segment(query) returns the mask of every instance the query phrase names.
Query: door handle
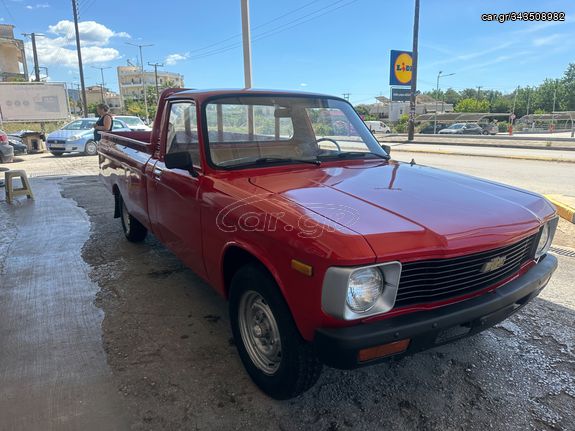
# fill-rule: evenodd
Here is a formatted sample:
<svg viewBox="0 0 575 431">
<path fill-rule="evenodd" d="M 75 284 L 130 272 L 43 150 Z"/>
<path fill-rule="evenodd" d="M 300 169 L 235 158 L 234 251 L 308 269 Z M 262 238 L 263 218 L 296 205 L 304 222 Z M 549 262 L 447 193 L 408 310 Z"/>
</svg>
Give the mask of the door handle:
<svg viewBox="0 0 575 431">
<path fill-rule="evenodd" d="M 158 180 L 159 181 L 163 172 L 163 170 L 159 168 L 155 167 L 154 168 L 152 174 L 154 179 Z"/>
</svg>

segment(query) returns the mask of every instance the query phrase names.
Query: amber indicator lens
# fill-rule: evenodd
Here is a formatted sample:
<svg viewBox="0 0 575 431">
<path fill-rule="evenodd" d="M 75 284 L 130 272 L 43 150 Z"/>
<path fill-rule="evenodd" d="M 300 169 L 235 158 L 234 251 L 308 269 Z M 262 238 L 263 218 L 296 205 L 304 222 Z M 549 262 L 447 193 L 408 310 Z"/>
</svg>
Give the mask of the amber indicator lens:
<svg viewBox="0 0 575 431">
<path fill-rule="evenodd" d="M 364 362 L 397 354 L 406 351 L 410 343 L 410 338 L 386 344 L 365 349 L 360 350 L 358 354 L 358 358 L 359 362 Z"/>
</svg>

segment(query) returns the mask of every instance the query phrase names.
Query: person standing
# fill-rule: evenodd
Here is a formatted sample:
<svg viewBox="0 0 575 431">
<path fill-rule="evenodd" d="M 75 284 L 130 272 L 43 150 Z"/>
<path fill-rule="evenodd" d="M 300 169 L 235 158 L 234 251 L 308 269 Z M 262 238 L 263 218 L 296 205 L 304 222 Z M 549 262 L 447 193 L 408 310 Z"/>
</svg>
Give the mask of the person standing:
<svg viewBox="0 0 575 431">
<path fill-rule="evenodd" d="M 97 121 L 94 126 L 94 141 L 99 142 L 101 138 L 100 131 L 112 131 L 113 121 L 111 114 L 108 113 L 109 109 L 108 105 L 104 104 L 98 104 L 97 107 L 97 113 L 99 117 Z"/>
</svg>

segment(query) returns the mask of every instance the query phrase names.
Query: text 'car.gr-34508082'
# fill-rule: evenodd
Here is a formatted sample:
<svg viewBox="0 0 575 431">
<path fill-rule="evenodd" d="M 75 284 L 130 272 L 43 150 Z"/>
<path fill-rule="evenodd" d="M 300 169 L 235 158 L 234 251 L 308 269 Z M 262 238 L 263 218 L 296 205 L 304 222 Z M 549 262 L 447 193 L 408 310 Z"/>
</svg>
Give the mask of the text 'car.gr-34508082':
<svg viewBox="0 0 575 431">
<path fill-rule="evenodd" d="M 318 379 L 323 365 L 351 369 L 410 354 L 482 331 L 508 317 L 533 299 L 548 282 L 558 263 L 548 251 L 558 222 L 554 207 L 540 195 L 505 185 L 392 159 L 346 100 L 324 95 L 275 91 L 243 90 L 199 91 L 172 89 L 162 92 L 152 131 L 104 133 L 99 149 L 100 176 L 113 194 L 111 201 L 128 240 L 141 242 L 149 231 L 229 301 L 230 320 L 237 350 L 249 375 L 264 392 L 277 399 L 291 398 L 310 388 Z"/>
</svg>

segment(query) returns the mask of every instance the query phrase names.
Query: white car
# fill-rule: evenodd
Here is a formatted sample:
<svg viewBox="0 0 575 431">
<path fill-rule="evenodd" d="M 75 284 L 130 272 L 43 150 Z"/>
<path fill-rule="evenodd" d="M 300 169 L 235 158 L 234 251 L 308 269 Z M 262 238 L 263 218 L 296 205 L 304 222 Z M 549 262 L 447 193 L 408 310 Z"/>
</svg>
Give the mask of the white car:
<svg viewBox="0 0 575 431">
<path fill-rule="evenodd" d="M 391 129 L 384 123 L 381 121 L 365 121 L 365 123 L 371 131 L 373 133 L 391 133 Z"/>
<path fill-rule="evenodd" d="M 136 116 L 114 116 L 114 119 L 118 119 L 122 121 L 127 124 L 129 128 L 133 131 L 151 131 L 152 128 L 145 124 L 143 120 Z"/>
</svg>

